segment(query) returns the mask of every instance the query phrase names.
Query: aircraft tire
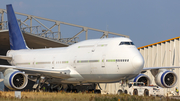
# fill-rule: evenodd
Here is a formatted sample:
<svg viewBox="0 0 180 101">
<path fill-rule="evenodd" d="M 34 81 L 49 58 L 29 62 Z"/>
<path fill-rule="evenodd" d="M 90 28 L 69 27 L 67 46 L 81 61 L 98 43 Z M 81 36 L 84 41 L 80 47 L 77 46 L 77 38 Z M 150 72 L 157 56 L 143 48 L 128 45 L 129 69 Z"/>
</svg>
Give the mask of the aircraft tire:
<svg viewBox="0 0 180 101">
<path fill-rule="evenodd" d="M 138 95 L 138 90 L 136 89 L 133 90 L 133 95 Z"/>
<path fill-rule="evenodd" d="M 126 90 L 124 90 L 124 93 L 127 94 L 129 92 Z"/>
<path fill-rule="evenodd" d="M 123 93 L 123 92 L 120 88 L 117 93 L 119 95 Z"/>
<path fill-rule="evenodd" d="M 93 91 L 95 92 L 93 93 L 97 94 L 101 94 L 101 90 L 97 89 Z"/>
<path fill-rule="evenodd" d="M 149 91 L 150 90 L 146 89 L 144 91 L 144 96 L 149 96 Z"/>
<path fill-rule="evenodd" d="M 79 90 L 75 89 L 70 90 L 74 93 L 78 93 L 78 91 Z"/>
</svg>

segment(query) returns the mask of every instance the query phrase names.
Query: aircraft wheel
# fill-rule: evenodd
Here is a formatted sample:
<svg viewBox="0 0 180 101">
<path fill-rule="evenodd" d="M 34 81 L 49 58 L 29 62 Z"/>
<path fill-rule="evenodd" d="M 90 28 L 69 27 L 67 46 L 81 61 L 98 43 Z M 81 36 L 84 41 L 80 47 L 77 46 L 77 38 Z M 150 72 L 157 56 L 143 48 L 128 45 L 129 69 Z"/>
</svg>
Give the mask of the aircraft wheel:
<svg viewBox="0 0 180 101">
<path fill-rule="evenodd" d="M 126 90 L 123 92 L 126 94 L 129 92 Z"/>
<path fill-rule="evenodd" d="M 74 93 L 78 93 L 77 89 L 72 89 L 73 94 Z"/>
<path fill-rule="evenodd" d="M 134 88 L 133 95 L 138 95 L 138 91 L 139 90 L 135 89 Z"/>
<path fill-rule="evenodd" d="M 120 88 L 117 93 L 119 95 L 123 93 L 123 92 Z"/>
<path fill-rule="evenodd" d="M 144 96 L 149 96 L 149 91 L 150 90 L 146 89 L 144 91 Z"/>
<path fill-rule="evenodd" d="M 88 93 L 93 93 L 94 90 L 92 89 L 88 89 Z"/>
<path fill-rule="evenodd" d="M 93 93 L 97 94 L 101 94 L 101 90 L 98 89 L 93 91 L 95 92 Z"/>
<path fill-rule="evenodd" d="M 66 91 L 68 93 L 70 93 L 72 91 L 69 87 Z"/>
</svg>

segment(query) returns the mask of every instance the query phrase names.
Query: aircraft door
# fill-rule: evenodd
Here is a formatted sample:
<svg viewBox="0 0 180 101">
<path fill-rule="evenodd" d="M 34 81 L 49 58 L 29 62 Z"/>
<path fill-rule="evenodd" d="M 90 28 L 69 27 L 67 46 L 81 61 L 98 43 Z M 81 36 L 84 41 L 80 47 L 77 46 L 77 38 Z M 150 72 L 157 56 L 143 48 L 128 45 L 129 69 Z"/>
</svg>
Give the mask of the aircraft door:
<svg viewBox="0 0 180 101">
<path fill-rule="evenodd" d="M 103 74 L 107 74 L 107 71 L 106 68 L 107 70 L 106 65 L 106 55 L 104 55 L 106 54 L 102 55 L 101 61 L 101 65 L 100 69 L 102 73 Z M 106 75 L 99 75 L 102 77 L 100 79 L 106 78 Z"/>
<path fill-rule="evenodd" d="M 106 58 L 105 57 L 107 56 L 103 55 L 102 58 L 101 63 L 101 67 L 104 68 L 105 68 Z"/>
<path fill-rule="evenodd" d="M 34 67 L 36 67 L 36 57 L 35 59 L 34 57 L 33 62 Z"/>
<path fill-rule="evenodd" d="M 56 65 L 56 61 L 54 56 L 52 62 L 52 69 L 55 69 Z"/>
<path fill-rule="evenodd" d="M 77 58 L 77 56 L 75 56 L 73 62 L 73 67 L 76 68 Z"/>
</svg>

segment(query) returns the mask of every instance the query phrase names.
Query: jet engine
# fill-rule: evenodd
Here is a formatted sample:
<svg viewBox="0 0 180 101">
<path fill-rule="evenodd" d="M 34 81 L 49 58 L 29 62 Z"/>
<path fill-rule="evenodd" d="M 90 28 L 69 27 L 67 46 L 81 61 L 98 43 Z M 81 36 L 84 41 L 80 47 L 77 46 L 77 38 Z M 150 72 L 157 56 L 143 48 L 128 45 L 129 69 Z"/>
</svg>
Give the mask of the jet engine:
<svg viewBox="0 0 180 101">
<path fill-rule="evenodd" d="M 6 71 L 5 69 L 4 76 L 4 85 L 10 89 L 13 90 L 20 90 L 26 87 L 26 86 L 28 82 L 28 78 L 24 73 L 17 70 L 11 69 L 7 69 Z"/>
<path fill-rule="evenodd" d="M 147 75 L 143 74 L 140 74 L 134 78 L 133 82 L 144 82 L 146 86 L 150 85 L 151 84 L 151 80 L 150 79 Z"/>
<path fill-rule="evenodd" d="M 170 88 L 174 86 L 175 86 L 175 85 L 177 81 L 177 76 L 174 72 L 166 70 L 163 70 L 159 72 L 155 77 L 155 81 L 157 85 L 165 88 Z"/>
</svg>

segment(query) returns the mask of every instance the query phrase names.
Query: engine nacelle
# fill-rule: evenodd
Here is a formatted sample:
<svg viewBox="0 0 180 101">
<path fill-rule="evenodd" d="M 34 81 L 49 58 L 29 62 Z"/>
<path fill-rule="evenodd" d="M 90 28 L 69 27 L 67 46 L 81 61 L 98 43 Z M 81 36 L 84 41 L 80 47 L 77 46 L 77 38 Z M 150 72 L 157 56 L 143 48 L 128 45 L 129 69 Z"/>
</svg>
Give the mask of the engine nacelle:
<svg viewBox="0 0 180 101">
<path fill-rule="evenodd" d="M 20 90 L 26 87 L 26 86 L 28 82 L 28 78 L 24 73 L 17 70 L 11 69 L 7 69 L 6 71 L 5 69 L 4 76 L 4 85 L 10 89 L 13 90 Z"/>
<path fill-rule="evenodd" d="M 177 76 L 174 72 L 166 70 L 162 71 L 160 71 L 155 77 L 155 81 L 158 86 L 166 88 L 170 88 L 174 86 L 175 86 L 175 85 L 177 82 Z"/>
<path fill-rule="evenodd" d="M 150 79 L 147 75 L 143 74 L 140 74 L 134 78 L 133 82 L 144 82 L 146 86 L 150 85 L 151 84 L 151 80 Z"/>
</svg>

